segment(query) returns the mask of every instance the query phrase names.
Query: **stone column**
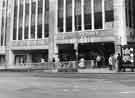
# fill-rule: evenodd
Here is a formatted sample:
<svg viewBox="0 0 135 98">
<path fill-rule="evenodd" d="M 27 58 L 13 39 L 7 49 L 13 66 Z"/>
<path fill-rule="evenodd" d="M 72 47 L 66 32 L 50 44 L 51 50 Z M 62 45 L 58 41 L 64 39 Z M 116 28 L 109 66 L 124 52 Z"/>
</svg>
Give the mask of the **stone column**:
<svg viewBox="0 0 135 98">
<path fill-rule="evenodd" d="M 126 25 L 126 20 L 125 5 L 125 0 L 116 0 L 112 1 L 114 2 L 114 35 L 116 36 L 115 47 L 115 52 L 116 54 L 121 53 L 121 45 L 126 45 L 127 44 L 127 40 Z M 116 71 L 118 71 L 118 65 L 116 61 Z"/>
<path fill-rule="evenodd" d="M 45 0 L 43 0 L 43 4 L 42 13 L 42 39 L 46 38 L 45 37 L 45 32 L 44 34 L 45 30 Z"/>
<path fill-rule="evenodd" d="M 125 5 L 125 0 L 114 0 L 114 23 L 115 35 L 117 36 L 118 42 L 115 42 L 120 44 L 118 45 L 126 45 L 127 44 L 127 40 L 126 27 L 126 20 Z"/>
<path fill-rule="evenodd" d="M 102 0 L 102 14 L 103 26 L 103 30 L 105 27 L 105 0 Z"/>
<path fill-rule="evenodd" d="M 82 31 L 84 31 L 84 0 L 81 0 L 81 17 L 82 27 Z"/>
<path fill-rule="evenodd" d="M 91 15 L 92 19 L 91 17 L 92 21 L 92 30 L 94 30 L 94 0 L 91 0 Z"/>
<path fill-rule="evenodd" d="M 49 11 L 49 44 L 48 42 L 49 50 L 48 48 L 49 52 L 49 61 L 52 61 L 53 58 L 55 53 L 54 52 L 57 47 L 56 46 L 56 41 L 57 27 L 57 0 L 50 0 L 49 5 L 50 10 Z"/>
<path fill-rule="evenodd" d="M 25 62 L 31 64 L 32 62 L 32 58 L 31 54 L 27 54 L 27 62 Z"/>
<path fill-rule="evenodd" d="M 66 31 L 66 0 L 63 0 L 63 11 L 64 9 L 63 14 L 63 28 L 65 34 Z"/>
<path fill-rule="evenodd" d="M 4 67 L 8 68 L 12 68 L 10 67 L 14 66 L 15 62 L 13 61 L 15 61 L 15 57 L 13 51 L 9 49 L 8 49 L 6 57 L 6 66 Z"/>
<path fill-rule="evenodd" d="M 14 13 L 15 0 L 13 0 L 8 3 L 12 4 L 11 7 L 10 12 L 11 10 L 12 15 L 11 13 L 12 18 L 11 16 L 11 21 L 10 26 L 11 24 L 10 29 L 10 38 L 9 36 L 8 40 L 13 40 L 13 35 L 14 31 L 13 33 L 14 21 L 14 15 L 15 11 Z M 11 41 L 6 41 L 9 42 Z"/>
<path fill-rule="evenodd" d="M 5 47 L 6 51 L 5 49 L 6 52 L 5 57 L 6 63 L 5 61 L 6 65 L 5 67 L 7 68 L 11 66 L 14 66 L 14 56 L 13 52 L 10 48 L 10 43 L 13 39 L 13 32 L 14 18 L 14 5 L 15 7 L 14 2 L 16 0 L 9 0 L 8 3 L 8 11 L 7 16 L 11 16 L 10 18 L 8 17 L 7 22 L 8 23 L 7 26 L 6 34 L 7 32 L 6 37 L 6 42 L 7 46 Z"/>
<path fill-rule="evenodd" d="M 37 35 L 38 31 L 37 33 L 38 29 L 38 0 L 36 0 L 36 9 L 35 22 L 35 38 L 37 41 Z"/>
<path fill-rule="evenodd" d="M 0 14 L 0 31 L 2 28 L 2 15 L 3 11 L 2 8 L 2 4 L 3 0 L 0 0 L 0 9 L 1 7 Z M 1 40 L 1 31 L 0 33 L 0 42 Z"/>
</svg>

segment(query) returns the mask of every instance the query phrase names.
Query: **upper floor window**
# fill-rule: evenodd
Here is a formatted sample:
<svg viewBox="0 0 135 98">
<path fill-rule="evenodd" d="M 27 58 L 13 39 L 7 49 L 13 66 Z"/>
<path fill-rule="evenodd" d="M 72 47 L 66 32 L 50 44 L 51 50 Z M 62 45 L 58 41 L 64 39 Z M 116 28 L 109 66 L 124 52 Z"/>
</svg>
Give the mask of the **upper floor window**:
<svg viewBox="0 0 135 98">
<path fill-rule="evenodd" d="M 63 5 L 64 7 L 63 2 L 65 0 L 58 0 L 58 30 L 59 32 L 63 32 L 63 12 L 64 10 Z"/>
<path fill-rule="evenodd" d="M 110 22 L 114 21 L 114 11 L 113 4 L 113 0 L 105 0 L 105 22 Z"/>
<path fill-rule="evenodd" d="M 82 29 L 82 25 L 80 24 L 82 24 L 81 19 L 82 21 L 81 17 L 82 19 L 81 12 L 81 0 L 75 0 L 75 30 L 77 31 Z"/>
<path fill-rule="evenodd" d="M 94 0 L 94 25 L 95 29 L 102 29 L 103 27 L 103 22 L 102 13 L 103 15 L 102 10 L 102 0 Z"/>
</svg>

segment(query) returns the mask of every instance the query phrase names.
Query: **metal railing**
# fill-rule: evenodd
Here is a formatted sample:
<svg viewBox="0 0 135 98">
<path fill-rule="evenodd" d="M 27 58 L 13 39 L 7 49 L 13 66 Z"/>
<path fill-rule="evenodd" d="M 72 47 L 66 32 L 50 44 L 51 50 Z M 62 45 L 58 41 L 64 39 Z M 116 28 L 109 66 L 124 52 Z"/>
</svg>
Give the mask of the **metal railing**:
<svg viewBox="0 0 135 98">
<path fill-rule="evenodd" d="M 75 61 L 70 61 L 56 62 L 51 62 L 37 63 L 29 63 L 15 64 L 16 69 L 17 67 L 24 68 L 39 69 L 44 69 L 48 70 L 57 69 L 66 69 L 71 68 L 76 69 L 74 68 L 79 69 L 84 68 L 88 69 L 86 68 L 92 68 L 96 67 L 96 61 L 92 60 L 86 60 L 88 61 L 81 62 L 77 61 L 79 62 Z"/>
<path fill-rule="evenodd" d="M 94 60 L 86 60 L 88 61 L 84 61 L 82 64 L 82 62 L 72 61 L 55 62 L 51 62 L 37 63 L 27 63 L 15 64 L 11 66 L 5 65 L 7 64 L 0 65 L 0 69 L 13 69 L 24 70 L 22 69 L 29 70 L 60 70 L 58 69 L 63 70 L 70 69 L 68 70 L 73 69 L 91 69 L 96 67 L 96 61 Z"/>
</svg>

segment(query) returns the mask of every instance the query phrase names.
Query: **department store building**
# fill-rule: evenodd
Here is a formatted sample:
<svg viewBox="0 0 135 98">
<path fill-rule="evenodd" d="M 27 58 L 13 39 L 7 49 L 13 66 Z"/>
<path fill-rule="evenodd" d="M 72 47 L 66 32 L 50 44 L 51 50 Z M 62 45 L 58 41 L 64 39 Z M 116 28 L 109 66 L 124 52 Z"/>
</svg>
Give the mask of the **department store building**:
<svg viewBox="0 0 135 98">
<path fill-rule="evenodd" d="M 39 63 L 43 58 L 45 62 L 52 61 L 53 58 L 58 59 L 58 57 L 60 61 L 79 60 L 80 58 L 84 58 L 87 60 L 95 59 L 95 56 L 99 55 L 103 56 L 107 58 L 113 53 L 120 53 L 120 45 L 134 44 L 135 38 L 135 34 L 134 30 L 135 26 L 134 24 L 135 22 L 134 18 L 135 14 L 135 0 L 0 0 L 0 14 L 1 12 L 0 21 L 0 63 L 2 64 L 6 63 L 8 67 L 16 65 L 22 63 Z"/>
</svg>

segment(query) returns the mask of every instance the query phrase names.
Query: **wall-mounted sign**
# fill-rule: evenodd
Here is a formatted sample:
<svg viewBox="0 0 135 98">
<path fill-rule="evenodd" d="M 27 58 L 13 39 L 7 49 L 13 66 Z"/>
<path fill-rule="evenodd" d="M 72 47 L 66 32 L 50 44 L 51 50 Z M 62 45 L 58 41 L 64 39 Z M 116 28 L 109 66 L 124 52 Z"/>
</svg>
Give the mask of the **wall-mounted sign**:
<svg viewBox="0 0 135 98">
<path fill-rule="evenodd" d="M 134 63 L 134 48 L 127 47 L 123 47 L 125 48 L 122 48 L 122 57 L 123 63 L 129 64 Z"/>
</svg>

